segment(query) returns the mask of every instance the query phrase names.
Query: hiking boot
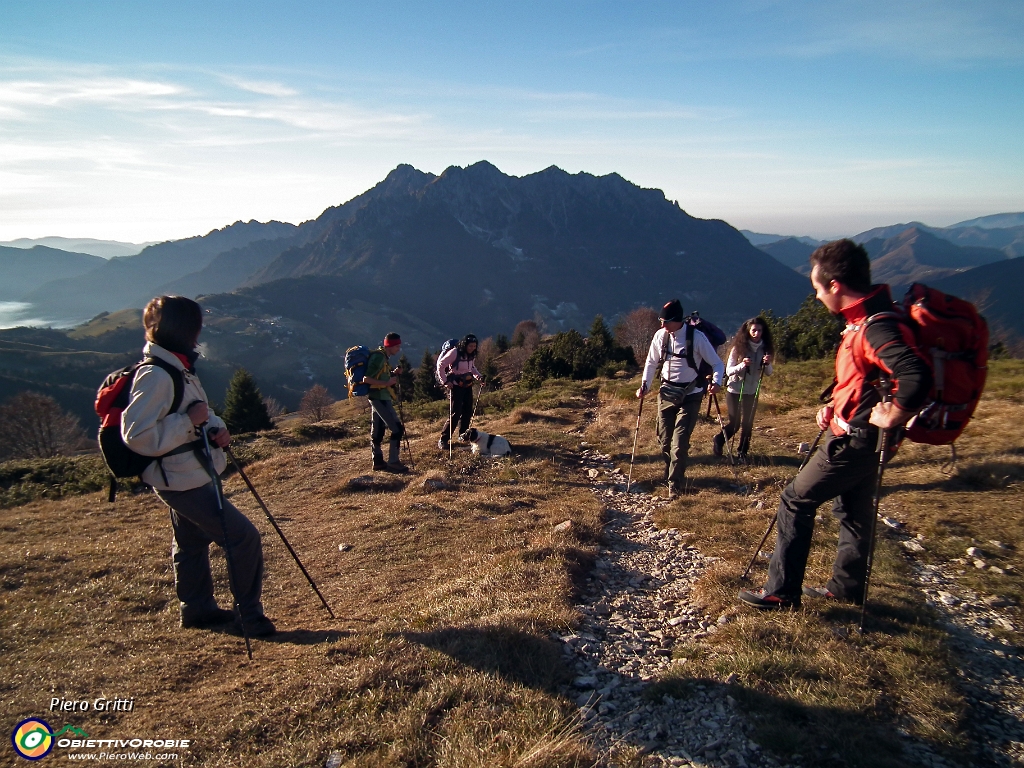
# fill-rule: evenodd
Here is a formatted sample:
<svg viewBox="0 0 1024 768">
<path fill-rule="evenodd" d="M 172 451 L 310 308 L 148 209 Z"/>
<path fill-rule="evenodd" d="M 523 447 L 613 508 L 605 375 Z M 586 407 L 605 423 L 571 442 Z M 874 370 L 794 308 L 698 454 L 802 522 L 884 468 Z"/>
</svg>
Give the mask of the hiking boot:
<svg viewBox="0 0 1024 768">
<path fill-rule="evenodd" d="M 216 607 L 212 609 L 195 615 L 188 612 L 183 612 L 180 622 L 181 628 L 188 629 L 201 629 L 224 624 L 235 621 L 236 616 L 234 611 Z"/>
<path fill-rule="evenodd" d="M 723 456 L 723 451 L 725 443 L 725 437 L 720 431 L 713 439 L 713 456 L 720 458 Z"/>
<path fill-rule="evenodd" d="M 264 615 L 254 619 L 244 622 L 245 633 L 251 638 L 255 637 L 257 638 L 273 636 L 277 631 L 273 622 Z"/>
<path fill-rule="evenodd" d="M 396 474 L 404 474 L 409 472 L 409 468 L 400 462 L 393 463 L 385 464 L 385 471 Z"/>
<path fill-rule="evenodd" d="M 783 610 L 799 608 L 800 604 L 799 599 L 786 598 L 776 595 L 768 593 L 764 588 L 756 590 L 741 590 L 738 595 L 740 601 L 745 604 L 763 610 Z"/>
<path fill-rule="evenodd" d="M 444 439 L 439 439 L 438 444 L 438 450 L 446 452 L 450 450 L 449 443 L 443 440 Z"/>
<path fill-rule="evenodd" d="M 382 459 L 373 459 L 373 471 L 387 471 L 388 467 L 387 463 Z"/>
<path fill-rule="evenodd" d="M 668 492 L 668 499 L 673 499 L 684 496 L 690 496 L 697 495 L 698 491 L 694 488 L 686 487 L 681 488 L 677 487 L 669 487 Z"/>
</svg>

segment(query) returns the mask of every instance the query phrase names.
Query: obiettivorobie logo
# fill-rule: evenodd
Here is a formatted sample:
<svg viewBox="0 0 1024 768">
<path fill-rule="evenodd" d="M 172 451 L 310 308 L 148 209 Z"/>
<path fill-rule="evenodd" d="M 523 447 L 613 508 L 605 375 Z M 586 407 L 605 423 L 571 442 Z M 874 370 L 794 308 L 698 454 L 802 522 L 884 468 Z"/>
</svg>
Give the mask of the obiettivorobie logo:
<svg viewBox="0 0 1024 768">
<path fill-rule="evenodd" d="M 46 756 L 52 749 L 57 737 L 69 732 L 88 739 L 88 734 L 80 729 L 69 724 L 55 733 L 47 722 L 38 718 L 28 718 L 17 725 L 11 735 L 12 745 L 19 756 L 29 760 L 38 760 Z"/>
<path fill-rule="evenodd" d="M 47 722 L 39 718 L 30 718 L 20 722 L 11 733 L 12 746 L 19 756 L 28 760 L 39 760 L 48 755 L 56 747 L 60 749 L 172 749 L 190 749 L 192 739 L 143 739 L 91 738 L 84 730 L 69 724 L 55 732 Z M 101 752 L 88 759 L 147 760 L 156 759 L 161 760 L 178 759 L 178 753 L 155 754 L 126 752 L 120 753 Z M 75 753 L 68 753 L 70 758 L 75 759 Z M 74 737 L 69 739 L 65 734 Z"/>
</svg>

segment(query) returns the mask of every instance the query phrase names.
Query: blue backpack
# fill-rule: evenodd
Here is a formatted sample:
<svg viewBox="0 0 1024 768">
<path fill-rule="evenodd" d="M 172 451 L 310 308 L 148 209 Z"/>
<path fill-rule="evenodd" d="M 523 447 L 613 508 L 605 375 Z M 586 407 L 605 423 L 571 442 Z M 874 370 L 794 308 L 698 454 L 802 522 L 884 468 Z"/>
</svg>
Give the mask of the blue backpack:
<svg viewBox="0 0 1024 768">
<path fill-rule="evenodd" d="M 368 348 L 362 345 L 357 345 L 346 350 L 344 362 L 349 397 L 360 396 L 368 396 L 371 387 L 363 381 L 371 352 Z"/>
<path fill-rule="evenodd" d="M 438 354 L 438 359 L 443 356 L 452 349 L 458 347 L 459 340 L 455 338 L 451 338 L 444 342 Z M 435 367 L 435 377 L 441 386 L 446 386 L 447 382 L 443 381 L 437 376 L 437 372 Z"/>
</svg>

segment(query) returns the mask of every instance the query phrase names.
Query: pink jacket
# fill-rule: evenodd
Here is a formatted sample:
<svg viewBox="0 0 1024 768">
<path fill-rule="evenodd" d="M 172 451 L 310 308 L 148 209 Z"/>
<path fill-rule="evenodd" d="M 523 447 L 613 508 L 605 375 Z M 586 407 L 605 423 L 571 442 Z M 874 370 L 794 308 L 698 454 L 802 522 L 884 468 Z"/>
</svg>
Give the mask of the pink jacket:
<svg viewBox="0 0 1024 768">
<path fill-rule="evenodd" d="M 478 381 L 483 381 L 483 377 L 477 369 L 473 360 L 467 360 L 459 357 L 459 351 L 456 346 L 437 359 L 436 373 L 439 380 L 446 383 L 450 376 L 463 377 L 470 375 Z"/>
</svg>

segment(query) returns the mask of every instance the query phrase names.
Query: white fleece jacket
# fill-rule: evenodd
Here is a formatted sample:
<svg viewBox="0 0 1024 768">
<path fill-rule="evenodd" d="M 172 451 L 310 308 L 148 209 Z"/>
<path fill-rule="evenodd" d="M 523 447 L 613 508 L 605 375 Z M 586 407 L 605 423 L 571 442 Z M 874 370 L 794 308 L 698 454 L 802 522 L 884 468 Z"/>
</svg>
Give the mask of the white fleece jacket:
<svg viewBox="0 0 1024 768">
<path fill-rule="evenodd" d="M 727 391 L 736 394 L 743 392 L 753 394 L 756 389 L 760 374 L 764 352 L 763 343 L 759 343 L 751 350 L 740 352 L 734 346 L 730 351 L 726 371 L 728 377 L 727 386 Z M 765 375 L 773 375 L 773 365 L 770 363 L 764 366 Z M 749 356 L 751 360 L 750 368 L 746 368 L 742 363 L 743 358 Z"/>
<path fill-rule="evenodd" d="M 145 456 L 161 456 L 178 447 L 201 438 L 186 412 L 191 404 L 198 400 L 209 402 L 197 376 L 190 374 L 182 363 L 174 354 L 151 342 L 147 342 L 143 349 L 144 357 L 158 357 L 183 371 L 184 385 L 182 401 L 176 413 L 169 412 L 173 399 L 174 387 L 171 375 L 160 367 L 151 365 L 139 367 L 134 381 L 128 406 L 122 413 L 121 426 L 122 439 L 134 451 Z M 162 458 L 163 474 L 155 461 L 141 475 L 144 482 L 159 490 L 185 491 L 200 487 L 211 481 L 211 476 L 191 451 Z M 227 465 L 224 451 L 210 443 L 215 472 L 222 473 Z M 208 429 L 225 428 L 225 423 L 210 409 Z"/>
</svg>

